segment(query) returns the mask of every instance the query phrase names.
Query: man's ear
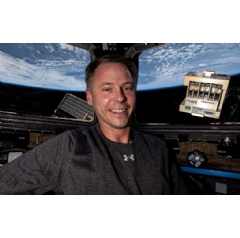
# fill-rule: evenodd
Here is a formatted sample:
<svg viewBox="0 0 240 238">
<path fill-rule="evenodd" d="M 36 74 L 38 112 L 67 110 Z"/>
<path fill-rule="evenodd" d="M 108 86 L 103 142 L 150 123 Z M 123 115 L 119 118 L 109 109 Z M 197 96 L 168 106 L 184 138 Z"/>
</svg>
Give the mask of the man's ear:
<svg viewBox="0 0 240 238">
<path fill-rule="evenodd" d="M 92 94 L 88 88 L 86 90 L 86 95 L 87 103 L 92 106 L 93 105 L 92 100 Z"/>
</svg>

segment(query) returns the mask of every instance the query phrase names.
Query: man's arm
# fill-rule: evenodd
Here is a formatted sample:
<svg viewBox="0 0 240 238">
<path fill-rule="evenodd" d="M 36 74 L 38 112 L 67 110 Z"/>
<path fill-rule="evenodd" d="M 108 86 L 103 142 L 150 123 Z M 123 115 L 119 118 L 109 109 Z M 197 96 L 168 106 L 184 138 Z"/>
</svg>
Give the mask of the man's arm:
<svg viewBox="0 0 240 238">
<path fill-rule="evenodd" d="M 47 141 L 31 150 L 25 153 L 13 161 L 0 167 L 0 194 L 42 194 L 46 192 L 57 188 L 62 176 L 66 164 L 68 160 L 68 154 L 67 152 L 71 147 L 73 143 L 72 136 L 67 132 Z"/>
</svg>

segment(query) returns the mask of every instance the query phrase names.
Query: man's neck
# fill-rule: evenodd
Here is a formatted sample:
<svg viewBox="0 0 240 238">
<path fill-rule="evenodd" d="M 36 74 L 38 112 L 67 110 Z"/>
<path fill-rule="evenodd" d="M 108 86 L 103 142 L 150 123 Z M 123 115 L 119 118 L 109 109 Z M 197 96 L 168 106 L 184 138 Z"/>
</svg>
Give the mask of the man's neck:
<svg viewBox="0 0 240 238">
<path fill-rule="evenodd" d="M 131 143 L 133 143 L 133 137 L 130 132 L 131 132 L 131 128 L 130 127 L 122 128 L 107 128 L 100 125 L 99 126 L 99 127 L 104 136 L 108 139 L 115 142 L 120 143 L 126 144 Z"/>
</svg>

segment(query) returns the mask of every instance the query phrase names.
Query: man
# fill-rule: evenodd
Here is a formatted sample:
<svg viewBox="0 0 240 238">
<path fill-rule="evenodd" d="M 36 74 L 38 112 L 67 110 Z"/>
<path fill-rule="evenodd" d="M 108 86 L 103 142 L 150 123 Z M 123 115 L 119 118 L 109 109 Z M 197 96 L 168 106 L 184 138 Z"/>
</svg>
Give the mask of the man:
<svg viewBox="0 0 240 238">
<path fill-rule="evenodd" d="M 131 61 L 116 55 L 107 55 L 90 63 L 86 69 L 86 95 L 88 104 L 93 106 L 98 121 L 95 126 L 82 128 L 72 131 L 67 131 L 29 151 L 10 163 L 3 166 L 0 171 L 0 193 L 5 194 L 42 194 L 53 190 L 55 194 L 187 194 L 182 178 L 178 174 L 177 169 L 168 157 L 168 152 L 164 141 L 156 137 L 139 132 L 131 128 L 131 123 L 136 101 L 135 95 L 138 75 L 136 67 Z"/>
</svg>

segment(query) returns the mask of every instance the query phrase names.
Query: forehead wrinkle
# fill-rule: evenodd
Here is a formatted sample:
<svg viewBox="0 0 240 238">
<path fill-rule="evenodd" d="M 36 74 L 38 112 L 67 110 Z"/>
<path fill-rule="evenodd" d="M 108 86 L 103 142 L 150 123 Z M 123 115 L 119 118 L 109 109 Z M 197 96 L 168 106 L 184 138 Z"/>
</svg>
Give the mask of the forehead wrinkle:
<svg viewBox="0 0 240 238">
<path fill-rule="evenodd" d="M 112 82 L 111 82 L 103 82 L 99 85 L 101 86 L 110 85 L 108 86 L 114 85 L 112 86 L 117 85 L 119 84 Z M 121 87 L 125 85 L 131 84 L 129 85 L 134 85 L 134 83 L 129 81 L 125 82 L 124 82 L 119 86 Z"/>
</svg>

